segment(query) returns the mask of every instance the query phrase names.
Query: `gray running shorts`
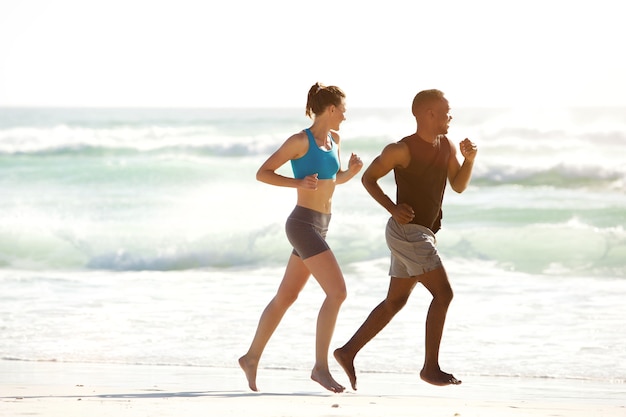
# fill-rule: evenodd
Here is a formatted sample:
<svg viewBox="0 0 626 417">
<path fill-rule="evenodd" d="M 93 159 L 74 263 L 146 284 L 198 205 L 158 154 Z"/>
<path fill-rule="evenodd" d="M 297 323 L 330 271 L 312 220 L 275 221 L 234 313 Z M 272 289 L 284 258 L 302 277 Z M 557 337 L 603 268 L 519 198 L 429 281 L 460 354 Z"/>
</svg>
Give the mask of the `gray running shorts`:
<svg viewBox="0 0 626 417">
<path fill-rule="evenodd" d="M 436 269 L 443 266 L 436 247 L 436 239 L 434 233 L 426 227 L 414 224 L 400 224 L 391 217 L 387 224 L 385 233 L 387 244 L 391 252 L 391 261 L 389 273 L 390 276 L 400 278 L 407 278 L 417 276 Z"/>
<path fill-rule="evenodd" d="M 300 206 L 296 206 L 287 219 L 285 227 L 287 237 L 294 249 L 293 253 L 303 259 L 306 259 L 330 249 L 325 239 L 328 230 L 331 214 L 323 213 Z"/>
</svg>

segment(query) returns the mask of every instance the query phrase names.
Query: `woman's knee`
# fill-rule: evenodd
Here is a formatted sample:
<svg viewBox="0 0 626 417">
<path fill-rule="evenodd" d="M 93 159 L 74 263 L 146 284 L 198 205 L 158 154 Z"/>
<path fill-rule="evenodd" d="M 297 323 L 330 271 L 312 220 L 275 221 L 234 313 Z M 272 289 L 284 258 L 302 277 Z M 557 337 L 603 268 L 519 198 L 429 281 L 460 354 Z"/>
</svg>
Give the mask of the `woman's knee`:
<svg viewBox="0 0 626 417">
<path fill-rule="evenodd" d="M 344 286 L 342 290 L 341 289 L 337 295 L 337 299 L 341 302 L 343 303 L 347 298 L 347 290 L 345 286 Z"/>
<path fill-rule="evenodd" d="M 326 292 L 327 298 L 331 299 L 336 303 L 341 304 L 346 300 L 347 296 L 347 290 L 345 285 L 341 285 L 334 288 Z"/>
<path fill-rule="evenodd" d="M 280 291 L 275 295 L 274 301 L 281 306 L 286 307 L 290 307 L 298 299 L 299 293 L 290 291 Z"/>
</svg>

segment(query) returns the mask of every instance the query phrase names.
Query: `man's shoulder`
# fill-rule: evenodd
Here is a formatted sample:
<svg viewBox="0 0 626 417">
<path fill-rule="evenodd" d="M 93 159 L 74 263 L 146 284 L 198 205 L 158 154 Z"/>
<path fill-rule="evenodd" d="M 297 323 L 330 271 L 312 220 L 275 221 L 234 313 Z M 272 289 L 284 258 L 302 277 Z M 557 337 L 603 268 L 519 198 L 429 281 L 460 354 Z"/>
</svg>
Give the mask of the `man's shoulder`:
<svg viewBox="0 0 626 417">
<path fill-rule="evenodd" d="M 402 139 L 402 140 L 395 142 L 390 143 L 386 145 L 383 151 L 383 152 L 387 151 L 388 152 L 394 153 L 403 152 L 409 152 L 409 147 L 407 143 L 407 142 Z"/>
<path fill-rule="evenodd" d="M 410 161 L 410 151 L 409 147 L 405 141 L 401 140 L 400 141 L 388 144 L 383 150 L 381 156 L 387 163 L 395 168 L 398 167 L 405 167 Z"/>
</svg>

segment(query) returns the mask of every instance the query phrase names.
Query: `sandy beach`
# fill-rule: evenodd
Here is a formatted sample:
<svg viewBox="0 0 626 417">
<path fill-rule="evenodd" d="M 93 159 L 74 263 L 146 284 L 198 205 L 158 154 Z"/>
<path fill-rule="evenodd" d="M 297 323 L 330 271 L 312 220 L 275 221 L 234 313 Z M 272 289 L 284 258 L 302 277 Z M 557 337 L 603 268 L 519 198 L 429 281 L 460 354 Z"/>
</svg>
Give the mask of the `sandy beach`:
<svg viewBox="0 0 626 417">
<path fill-rule="evenodd" d="M 0 415 L 5 416 L 158 416 L 291 416 L 295 417 L 322 416 L 416 416 L 443 417 L 514 416 L 555 417 L 626 416 L 626 388 L 625 384 L 587 381 L 540 380 L 519 378 L 465 377 L 463 385 L 454 387 L 432 387 L 409 374 L 359 374 L 359 390 L 336 394 L 326 392 L 308 378 L 305 370 L 260 370 L 258 381 L 261 392 L 255 393 L 248 390 L 243 374 L 238 368 L 151 366 L 41 362 L 0 361 Z M 337 370 L 333 370 L 341 381 L 344 376 Z"/>
</svg>

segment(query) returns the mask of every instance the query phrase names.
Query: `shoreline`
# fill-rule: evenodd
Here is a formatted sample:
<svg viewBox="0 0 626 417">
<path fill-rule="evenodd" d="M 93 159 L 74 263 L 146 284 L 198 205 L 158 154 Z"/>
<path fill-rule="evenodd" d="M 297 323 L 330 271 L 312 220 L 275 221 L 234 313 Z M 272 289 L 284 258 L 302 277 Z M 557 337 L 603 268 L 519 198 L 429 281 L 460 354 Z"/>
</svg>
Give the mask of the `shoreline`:
<svg viewBox="0 0 626 417">
<path fill-rule="evenodd" d="M 333 394 L 309 379 L 308 372 L 299 370 L 260 369 L 257 382 L 261 392 L 251 392 L 239 367 L 226 368 L 49 362 L 31 362 L 0 360 L 0 408 L 4 415 L 64 416 L 180 416 L 192 417 L 209 414 L 213 417 L 244 416 L 343 416 L 386 417 L 424 415 L 430 417 L 485 417 L 519 416 L 554 417 L 622 416 L 626 414 L 626 384 L 594 381 L 472 376 L 461 377 L 464 383 L 458 386 L 436 387 L 425 383 L 412 374 L 372 373 L 359 374 L 359 390 Z M 342 384 L 346 378 L 342 371 L 333 369 L 333 373 Z"/>
</svg>

